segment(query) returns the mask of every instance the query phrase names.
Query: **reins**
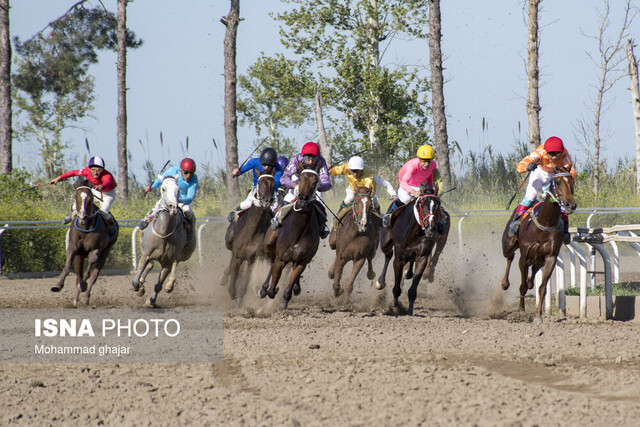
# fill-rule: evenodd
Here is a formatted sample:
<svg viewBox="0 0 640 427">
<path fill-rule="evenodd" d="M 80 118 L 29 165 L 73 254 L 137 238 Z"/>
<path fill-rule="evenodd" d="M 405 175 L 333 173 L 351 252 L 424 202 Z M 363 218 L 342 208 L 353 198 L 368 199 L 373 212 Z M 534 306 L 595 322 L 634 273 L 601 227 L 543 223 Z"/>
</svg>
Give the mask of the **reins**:
<svg viewBox="0 0 640 427">
<path fill-rule="evenodd" d="M 96 230 L 100 220 L 101 215 L 98 215 L 98 210 L 95 206 L 92 200 L 94 196 L 91 188 L 87 186 L 80 186 L 76 188 L 76 208 L 78 211 L 77 200 L 77 196 L 78 190 L 85 189 L 89 190 L 89 194 L 92 196 L 89 202 L 89 206 L 93 207 L 93 213 L 84 216 L 89 220 L 90 220 L 97 215 L 97 219 L 92 229 L 86 230 L 79 227 L 78 224 L 79 215 L 76 216 L 74 223 L 75 228 L 79 231 L 86 233 L 92 232 Z"/>
<path fill-rule="evenodd" d="M 423 215 L 422 210 L 422 206 L 419 202 L 426 197 L 433 197 L 437 199 L 437 196 L 434 194 L 427 194 L 419 196 L 415 201 L 414 204 L 414 216 L 420 227 L 424 230 L 426 229 L 425 225 L 426 219 L 433 215 L 436 223 L 438 220 L 439 210 L 435 213 L 428 212 L 427 214 Z"/>
<path fill-rule="evenodd" d="M 558 202 L 563 200 L 558 196 L 557 191 L 557 187 L 555 184 L 555 177 L 570 176 L 572 175 L 568 172 L 563 172 L 561 173 L 554 173 L 550 184 L 551 188 L 551 191 L 549 191 L 549 186 L 546 186 L 542 193 L 545 194 L 549 197 L 551 202 L 557 204 L 562 212 L 566 212 L 564 208 L 563 203 Z M 555 226 L 550 227 L 544 226 L 538 221 L 537 216 L 537 209 L 532 209 L 530 214 L 531 218 L 534 223 L 540 230 L 545 231 L 552 231 L 558 229 L 562 226 L 562 222 L 558 221 Z"/>
<path fill-rule="evenodd" d="M 308 200 L 303 207 L 299 208 L 297 208 L 298 202 L 300 199 L 299 194 L 294 203 L 293 210 L 297 212 L 299 212 L 310 202 L 314 200 L 317 187 L 318 183 L 316 182 L 315 188 L 313 189 L 311 197 L 310 195 Z M 314 174 L 319 177 L 319 175 L 315 170 L 311 169 L 305 169 L 300 172 L 301 175 L 305 173 L 310 173 Z"/>
</svg>

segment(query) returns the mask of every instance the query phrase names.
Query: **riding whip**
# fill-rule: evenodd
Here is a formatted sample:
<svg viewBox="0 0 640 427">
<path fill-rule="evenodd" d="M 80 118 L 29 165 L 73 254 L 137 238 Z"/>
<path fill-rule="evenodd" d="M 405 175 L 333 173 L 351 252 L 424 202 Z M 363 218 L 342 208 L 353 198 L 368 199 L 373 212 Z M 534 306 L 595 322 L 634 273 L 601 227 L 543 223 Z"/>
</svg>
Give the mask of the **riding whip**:
<svg viewBox="0 0 640 427">
<path fill-rule="evenodd" d="M 445 191 L 438 196 L 438 197 L 442 197 L 443 195 L 456 189 L 458 187 L 454 187 L 450 189 Z"/>
<path fill-rule="evenodd" d="M 335 219 L 337 219 L 340 224 L 342 225 L 342 223 L 340 219 L 337 216 L 329 207 L 321 198 L 317 198 L 316 200 L 320 201 L 321 204 L 333 215 Z"/>
<path fill-rule="evenodd" d="M 335 165 L 343 164 L 342 163 L 352 157 L 359 155 L 368 151 L 370 150 L 368 148 L 363 150 L 349 156 L 341 159 L 338 161 L 332 164 L 332 166 L 327 170 L 331 170 Z"/>
<path fill-rule="evenodd" d="M 525 177 L 520 185 L 516 191 L 507 204 L 505 210 L 509 210 L 510 206 L 510 205 L 514 199 L 524 183 L 528 179 L 530 174 L 531 174 L 531 171 L 529 171 L 529 172 Z"/>
<path fill-rule="evenodd" d="M 48 185 L 49 185 L 48 181 L 47 183 L 40 184 L 24 189 L 20 190 L 20 192 L 23 192 L 31 190 Z"/>
<path fill-rule="evenodd" d="M 252 157 L 257 150 L 265 143 L 268 138 L 268 136 L 261 141 L 261 142 L 251 153 L 245 160 L 238 168 L 242 168 Z M 233 177 L 238 177 L 235 175 L 233 175 Z"/>
</svg>

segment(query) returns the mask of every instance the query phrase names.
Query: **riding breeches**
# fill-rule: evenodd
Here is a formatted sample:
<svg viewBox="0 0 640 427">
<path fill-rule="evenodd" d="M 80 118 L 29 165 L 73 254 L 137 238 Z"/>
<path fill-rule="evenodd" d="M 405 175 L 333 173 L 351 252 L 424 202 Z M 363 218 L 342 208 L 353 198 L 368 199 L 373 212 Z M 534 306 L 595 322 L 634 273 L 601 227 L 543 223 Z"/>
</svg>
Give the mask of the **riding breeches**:
<svg viewBox="0 0 640 427">
<path fill-rule="evenodd" d="M 520 203 L 526 206 L 530 206 L 532 201 L 536 200 L 539 191 L 546 185 L 550 183 L 553 177 L 553 173 L 549 173 L 545 171 L 538 167 L 531 172 L 528 183 L 523 200 L 530 203 Z"/>
<path fill-rule="evenodd" d="M 255 196 L 257 192 L 257 187 L 253 187 L 249 193 L 244 201 L 240 203 L 239 207 L 242 210 L 248 209 L 257 200 Z M 274 194 L 272 195 L 271 206 L 271 212 L 274 213 L 279 203 L 277 191 L 274 190 Z"/>
<path fill-rule="evenodd" d="M 413 196 L 401 187 L 400 187 L 398 191 L 398 197 L 403 204 L 407 204 L 412 200 Z M 420 190 L 420 187 L 416 187 L 412 186 L 411 188 L 415 190 Z"/>
</svg>

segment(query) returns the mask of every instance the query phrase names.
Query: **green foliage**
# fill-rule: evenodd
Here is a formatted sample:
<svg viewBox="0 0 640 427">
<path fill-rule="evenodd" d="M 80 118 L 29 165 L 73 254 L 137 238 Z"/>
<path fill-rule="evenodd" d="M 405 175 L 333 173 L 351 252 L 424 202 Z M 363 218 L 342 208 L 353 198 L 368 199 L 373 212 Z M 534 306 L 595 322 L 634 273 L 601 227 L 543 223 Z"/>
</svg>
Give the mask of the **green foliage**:
<svg viewBox="0 0 640 427">
<path fill-rule="evenodd" d="M 14 86 L 13 95 L 17 109 L 14 114 L 22 120 L 16 121 L 14 133 L 17 140 L 26 140 L 34 136 L 40 143 L 45 176 L 50 179 L 60 174 L 64 167 L 64 153 L 69 144 L 62 140 L 62 131 L 70 124 L 82 119 L 93 109 L 94 87 L 93 77 L 88 74 L 89 66 L 98 62 L 98 50 L 115 50 L 117 46 L 117 19 L 114 14 L 99 7 L 89 9 L 79 6 L 50 25 L 51 30 L 48 35 L 38 34 L 23 43 L 17 36 L 14 40 L 16 64 L 12 80 Z M 127 48 L 138 48 L 143 42 L 135 39 L 135 34 L 129 30 L 127 37 Z"/>
<path fill-rule="evenodd" d="M 619 283 L 614 283 L 612 286 L 612 296 L 640 296 L 640 282 L 621 282 Z M 587 289 L 586 296 L 605 296 L 605 291 L 604 286 L 596 286 L 596 288 L 592 290 L 589 286 Z M 566 296 L 580 296 L 580 290 L 578 286 L 574 288 L 570 288 L 566 290 Z"/>
</svg>

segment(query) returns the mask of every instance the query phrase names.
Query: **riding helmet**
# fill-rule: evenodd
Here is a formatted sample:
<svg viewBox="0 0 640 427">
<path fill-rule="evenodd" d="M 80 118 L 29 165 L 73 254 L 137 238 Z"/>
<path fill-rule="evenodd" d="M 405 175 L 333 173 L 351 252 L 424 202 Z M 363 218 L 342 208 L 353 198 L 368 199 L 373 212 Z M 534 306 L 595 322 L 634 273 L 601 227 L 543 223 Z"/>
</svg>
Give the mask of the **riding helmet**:
<svg viewBox="0 0 640 427">
<path fill-rule="evenodd" d="M 301 154 L 303 155 L 307 155 L 320 156 L 320 150 L 318 145 L 314 142 L 308 142 L 302 147 Z"/>
<path fill-rule="evenodd" d="M 359 156 L 354 156 L 349 159 L 348 166 L 348 168 L 353 171 L 356 170 L 363 170 L 364 168 L 364 160 Z"/>
<path fill-rule="evenodd" d="M 563 141 L 558 137 L 552 136 L 546 140 L 544 144 L 544 148 L 547 153 L 559 152 L 563 152 L 564 150 Z"/>
<path fill-rule="evenodd" d="M 284 156 L 280 156 L 277 160 L 278 164 L 282 167 L 283 171 L 287 166 L 289 162 L 289 160 L 288 158 Z"/>
<path fill-rule="evenodd" d="M 269 147 L 263 150 L 260 155 L 260 160 L 261 164 L 265 165 L 274 166 L 277 162 L 277 154 L 276 152 L 273 148 Z"/>
<path fill-rule="evenodd" d="M 421 159 L 423 159 L 430 160 L 434 158 L 434 151 L 432 146 L 427 144 L 420 146 L 417 151 L 417 157 Z"/>
<path fill-rule="evenodd" d="M 88 163 L 88 167 L 91 167 L 96 166 L 104 168 L 105 166 L 104 160 L 99 156 L 94 156 L 90 158 Z"/>
<path fill-rule="evenodd" d="M 195 172 L 196 170 L 196 164 L 194 160 L 190 158 L 185 158 L 181 161 L 180 166 L 180 168 L 185 171 L 190 172 Z"/>
</svg>

